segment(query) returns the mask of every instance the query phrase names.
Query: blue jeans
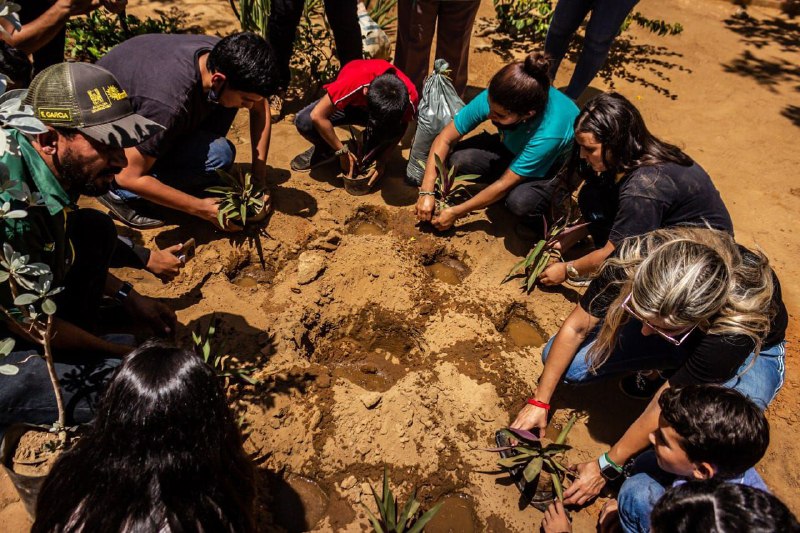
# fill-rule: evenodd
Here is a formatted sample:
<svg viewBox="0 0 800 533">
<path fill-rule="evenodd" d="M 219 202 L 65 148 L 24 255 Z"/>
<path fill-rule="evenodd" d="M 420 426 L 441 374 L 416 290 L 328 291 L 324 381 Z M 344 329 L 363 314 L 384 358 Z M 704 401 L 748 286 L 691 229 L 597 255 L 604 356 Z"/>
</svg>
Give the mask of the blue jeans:
<svg viewBox="0 0 800 533">
<path fill-rule="evenodd" d="M 578 98 L 588 86 L 604 64 L 610 48 L 625 19 L 639 0 L 558 0 L 545 41 L 545 50 L 553 59 L 550 74 L 551 79 L 554 79 L 560 64 L 568 49 L 572 37 L 591 10 L 591 16 L 586 28 L 583 46 L 576 67 L 565 94 L 574 100 Z"/>
<path fill-rule="evenodd" d="M 222 135 L 207 130 L 200 130 L 184 140 L 162 158 L 158 159 L 151 170 L 151 174 L 156 177 L 162 182 L 176 189 L 189 193 L 201 191 L 207 187 L 219 184 L 219 179 L 216 173 L 217 169 L 227 170 L 233 165 L 236 153 L 234 145 Z M 118 197 L 124 200 L 133 200 L 139 198 L 137 194 L 121 188 L 113 182 L 111 191 Z"/>
<path fill-rule="evenodd" d="M 0 438 L 9 425 L 21 422 L 46 425 L 54 423 L 58 417 L 54 394 L 44 359 L 40 355 L 41 349 L 14 351 L 0 361 L 4 364 L 16 364 L 20 372 L 14 376 L 2 376 L 2 385 L 0 385 Z M 67 415 L 67 423 L 71 425 L 89 422 L 94 416 L 96 404 L 105 389 L 106 383 L 122 360 L 115 358 L 102 358 L 96 355 L 82 353 L 58 359 L 55 364 L 61 387 Z M 102 337 L 107 341 L 131 346 L 135 346 L 135 339 L 132 335 L 122 334 L 113 334 Z"/>
<path fill-rule="evenodd" d="M 632 475 L 623 482 L 618 495 L 618 502 L 620 523 L 624 533 L 648 533 L 650 529 L 650 514 L 658 501 L 668 489 L 684 479 L 663 470 L 658 466 L 656 455 L 654 451 L 650 450 L 641 454 L 635 459 L 631 469 Z M 727 480 L 728 482 L 742 484 L 769 492 L 768 488 L 753 467 L 737 478 Z"/>
<path fill-rule="evenodd" d="M 597 331 L 590 333 L 579 349 L 564 376 L 564 382 L 574 384 L 586 383 L 618 374 L 646 370 L 667 370 L 676 369 L 682 366 L 688 356 L 688 352 L 670 344 L 656 335 L 645 336 L 641 334 L 641 322 L 631 319 L 621 330 L 616 347 L 606 362 L 592 374 L 586 356 L 594 342 Z M 785 340 L 772 346 L 763 347 L 758 357 L 752 352 L 737 371 L 737 375 L 721 385 L 737 390 L 755 402 L 760 408 L 765 409 L 783 385 L 785 372 Z M 555 336 L 549 340 L 543 351 L 542 358 L 546 361 Z"/>
</svg>

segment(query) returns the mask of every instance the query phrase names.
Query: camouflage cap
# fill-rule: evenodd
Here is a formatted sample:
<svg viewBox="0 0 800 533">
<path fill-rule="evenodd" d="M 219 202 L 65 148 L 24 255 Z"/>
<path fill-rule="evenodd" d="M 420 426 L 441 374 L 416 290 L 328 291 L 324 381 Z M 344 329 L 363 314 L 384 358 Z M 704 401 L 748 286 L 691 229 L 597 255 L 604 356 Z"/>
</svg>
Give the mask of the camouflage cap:
<svg viewBox="0 0 800 533">
<path fill-rule="evenodd" d="M 40 72 L 32 81 L 23 102 L 33 107 L 35 116 L 46 125 L 77 130 L 106 145 L 125 148 L 135 146 L 164 129 L 161 125 L 134 113 L 126 92 L 120 88 L 118 81 L 110 72 L 99 66 L 87 63 L 70 62 L 53 65 Z"/>
</svg>

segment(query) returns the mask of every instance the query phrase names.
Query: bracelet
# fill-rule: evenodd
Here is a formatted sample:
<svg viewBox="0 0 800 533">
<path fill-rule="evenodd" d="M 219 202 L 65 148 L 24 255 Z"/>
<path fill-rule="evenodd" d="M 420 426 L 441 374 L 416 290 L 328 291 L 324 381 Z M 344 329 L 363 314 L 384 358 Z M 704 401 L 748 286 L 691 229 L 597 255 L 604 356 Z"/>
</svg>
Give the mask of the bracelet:
<svg viewBox="0 0 800 533">
<path fill-rule="evenodd" d="M 349 148 L 347 144 L 343 144 L 343 147 L 335 152 L 334 155 L 339 156 L 346 154 L 350 152 Z"/>
<path fill-rule="evenodd" d="M 536 406 L 546 410 L 549 411 L 551 407 L 549 404 L 539 401 L 533 398 L 531 398 L 527 400 L 528 404 Z"/>
<path fill-rule="evenodd" d="M 622 473 L 623 469 L 622 467 L 618 465 L 612 460 L 608 454 L 608 451 L 601 456 L 605 459 L 606 463 L 612 467 L 620 473 Z"/>
<path fill-rule="evenodd" d="M 421 189 L 418 193 L 419 196 L 435 196 L 435 192 L 429 191 L 421 191 Z"/>
</svg>

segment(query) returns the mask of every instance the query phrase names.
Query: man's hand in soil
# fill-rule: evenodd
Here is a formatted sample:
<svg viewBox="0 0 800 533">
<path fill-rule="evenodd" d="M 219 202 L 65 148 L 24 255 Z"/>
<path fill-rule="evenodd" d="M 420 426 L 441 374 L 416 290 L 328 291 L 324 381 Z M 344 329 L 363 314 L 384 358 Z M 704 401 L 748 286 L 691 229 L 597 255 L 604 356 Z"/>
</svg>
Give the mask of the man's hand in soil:
<svg viewBox="0 0 800 533">
<path fill-rule="evenodd" d="M 170 281 L 179 274 L 185 263 L 178 258 L 184 244 L 178 244 L 162 250 L 156 249 L 151 250 L 146 269 L 152 273 L 162 281 Z"/>
<path fill-rule="evenodd" d="M 538 277 L 538 281 L 544 285 L 548 286 L 559 285 L 566 281 L 567 277 L 566 263 L 560 261 L 552 263 L 548 266 L 545 269 Z"/>
<path fill-rule="evenodd" d="M 344 175 L 348 178 L 353 178 L 354 176 L 355 169 L 357 165 L 357 159 L 355 155 L 350 152 L 343 153 L 339 156 L 340 164 L 341 169 Z"/>
<path fill-rule="evenodd" d="M 539 436 L 543 435 L 547 427 L 547 417 L 548 411 L 541 407 L 529 404 L 526 404 L 509 427 L 529 431 L 539 429 Z"/>
<path fill-rule="evenodd" d="M 443 231 L 451 228 L 459 217 L 456 213 L 453 208 L 446 208 L 439 213 L 439 215 L 432 219 L 432 223 L 436 229 Z"/>
<path fill-rule="evenodd" d="M 129 295 L 125 300 L 124 306 L 134 319 L 140 320 L 149 325 L 156 334 L 164 336 L 172 336 L 176 329 L 177 320 L 174 311 L 162 303 L 152 298 L 147 297 L 140 294 L 135 291 L 131 291 Z"/>
<path fill-rule="evenodd" d="M 572 529 L 571 524 L 561 501 L 556 500 L 548 506 L 544 513 L 541 525 L 541 529 L 543 533 L 571 533 Z"/>
<path fill-rule="evenodd" d="M 570 505 L 583 505 L 598 496 L 600 492 L 606 483 L 605 479 L 602 475 L 597 460 L 591 461 L 579 464 L 571 469 L 577 474 L 575 481 L 564 491 L 564 503 Z"/>
<path fill-rule="evenodd" d="M 431 220 L 435 211 L 435 197 L 428 195 L 420 195 L 415 208 L 417 220 L 425 222 Z"/>
</svg>

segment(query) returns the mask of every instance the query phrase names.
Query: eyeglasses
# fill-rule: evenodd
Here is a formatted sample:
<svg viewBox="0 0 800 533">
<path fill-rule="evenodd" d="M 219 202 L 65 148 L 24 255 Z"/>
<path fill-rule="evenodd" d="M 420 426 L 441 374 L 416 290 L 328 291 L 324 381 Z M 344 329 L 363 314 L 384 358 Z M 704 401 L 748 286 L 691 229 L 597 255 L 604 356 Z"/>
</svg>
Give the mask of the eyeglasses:
<svg viewBox="0 0 800 533">
<path fill-rule="evenodd" d="M 628 305 L 633 295 L 629 294 L 626 299 L 622 302 L 621 307 L 629 314 L 650 328 L 661 337 L 668 342 L 676 346 L 681 345 L 697 327 L 697 324 L 694 325 L 679 338 L 676 337 L 665 332 L 638 314 Z"/>
</svg>

